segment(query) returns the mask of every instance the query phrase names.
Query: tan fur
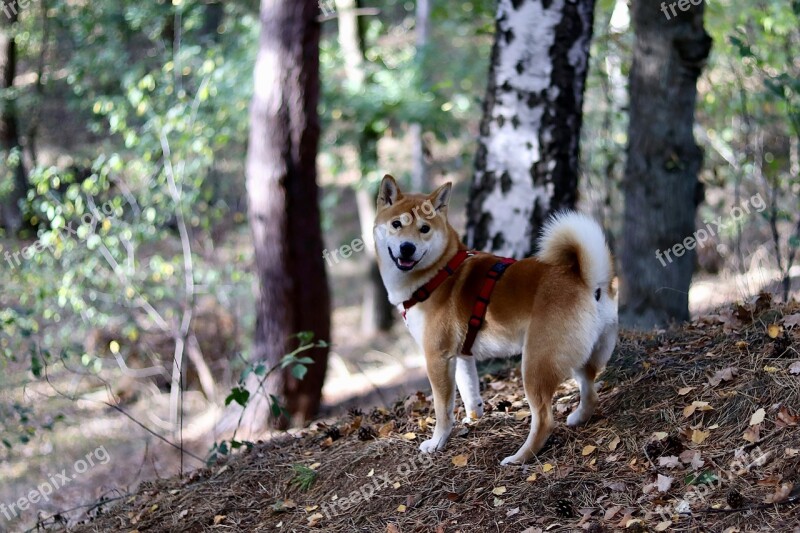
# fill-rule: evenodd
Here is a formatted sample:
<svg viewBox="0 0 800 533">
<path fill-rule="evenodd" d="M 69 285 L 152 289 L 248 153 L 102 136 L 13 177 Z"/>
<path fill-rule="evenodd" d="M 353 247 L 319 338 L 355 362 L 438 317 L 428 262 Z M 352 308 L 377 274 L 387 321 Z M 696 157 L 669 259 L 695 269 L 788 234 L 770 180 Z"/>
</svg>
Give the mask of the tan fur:
<svg viewBox="0 0 800 533">
<path fill-rule="evenodd" d="M 574 372 L 591 383 L 603 369 L 610 353 L 611 329 L 601 338 L 592 329 L 597 313 L 594 287 L 587 287 L 580 272 L 587 260 L 580 250 L 571 250 L 568 243 L 561 242 L 553 257 L 547 256 L 547 262 L 534 258 L 523 259 L 511 265 L 494 289 L 485 322 L 478 335 L 475 352 L 477 357 L 511 356 L 522 352 L 522 372 L 525 391 L 532 413 L 532 430 L 523 448 L 503 462 L 524 462 L 541 449 L 554 427 L 551 403 L 555 389 Z M 402 194 L 393 178 L 387 176 L 381 185 L 376 222 L 376 247 L 382 274 L 393 303 L 400 304 L 435 275 L 464 246 L 447 220 L 447 200 L 450 188 L 449 183 L 430 195 Z M 433 392 L 437 423 L 434 438 L 422 445 L 423 452 L 443 448 L 453 424 L 455 358 L 459 357 L 475 297 L 485 281 L 485 274 L 498 259 L 490 254 L 480 254 L 466 260 L 427 300 L 409 309 L 410 328 L 413 320 L 421 320 L 422 330 L 417 335 L 425 356 Z M 446 243 L 435 259 L 425 258 L 411 271 L 401 273 L 388 257 L 386 249 L 405 239 L 418 244 L 419 249 L 443 237 Z M 411 214 L 411 223 L 400 228 L 393 237 L 381 239 L 378 232 L 406 213 Z M 593 388 L 581 396 L 589 417 L 597 402 L 597 396 Z M 435 217 L 429 218 L 420 213 L 425 201 L 436 205 L 444 199 Z M 610 281 L 603 286 L 606 297 L 613 299 L 615 292 Z M 513 353 L 495 353 L 506 346 L 520 348 Z M 419 232 L 423 224 L 432 228 L 426 235 Z M 612 337 L 616 339 L 615 311 Z M 607 345 L 598 347 L 604 338 Z"/>
</svg>

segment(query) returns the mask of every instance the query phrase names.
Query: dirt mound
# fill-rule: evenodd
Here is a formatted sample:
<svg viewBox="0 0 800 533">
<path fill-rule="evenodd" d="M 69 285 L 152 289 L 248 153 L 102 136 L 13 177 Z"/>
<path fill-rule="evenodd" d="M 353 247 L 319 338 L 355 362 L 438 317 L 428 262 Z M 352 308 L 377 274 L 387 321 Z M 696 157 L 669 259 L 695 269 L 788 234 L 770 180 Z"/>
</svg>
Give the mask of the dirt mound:
<svg viewBox="0 0 800 533">
<path fill-rule="evenodd" d="M 517 369 L 502 377 L 485 376 L 483 397 L 492 410 L 474 426 L 457 427 L 446 451 L 430 456 L 419 455 L 417 447 L 433 425 L 431 399 L 420 393 L 397 403 L 393 411 L 378 409 L 366 414 L 355 412 L 331 426 L 317 425 L 298 436 L 261 444 L 181 480 L 175 479 L 146 484 L 113 507 L 95 509 L 93 519 L 73 529 L 77 531 L 259 531 L 264 530 L 345 532 L 478 531 L 756 531 L 800 532 L 800 354 L 800 306 L 774 308 L 765 295 L 745 305 L 735 306 L 681 328 L 647 334 L 624 333 L 600 389 L 600 410 L 587 426 L 570 430 L 562 422 L 578 401 L 576 390 L 564 386 L 554 405 L 560 425 L 544 450 L 528 466 L 500 467 L 498 461 L 515 450 L 528 433 L 529 417 Z"/>
</svg>

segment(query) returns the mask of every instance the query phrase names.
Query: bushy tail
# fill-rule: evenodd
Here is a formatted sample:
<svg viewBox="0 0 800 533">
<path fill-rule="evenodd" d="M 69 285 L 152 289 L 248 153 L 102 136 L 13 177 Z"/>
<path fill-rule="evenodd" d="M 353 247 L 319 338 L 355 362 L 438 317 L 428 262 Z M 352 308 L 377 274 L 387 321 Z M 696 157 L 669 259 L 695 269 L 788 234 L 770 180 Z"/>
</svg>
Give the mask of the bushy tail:
<svg viewBox="0 0 800 533">
<path fill-rule="evenodd" d="M 595 220 L 583 214 L 572 211 L 563 211 L 554 215 L 544 226 L 539 242 L 539 252 L 536 257 L 541 261 L 553 265 L 561 265 L 575 269 L 579 275 L 591 290 L 608 287 L 613 275 L 613 266 L 602 228 Z"/>
</svg>

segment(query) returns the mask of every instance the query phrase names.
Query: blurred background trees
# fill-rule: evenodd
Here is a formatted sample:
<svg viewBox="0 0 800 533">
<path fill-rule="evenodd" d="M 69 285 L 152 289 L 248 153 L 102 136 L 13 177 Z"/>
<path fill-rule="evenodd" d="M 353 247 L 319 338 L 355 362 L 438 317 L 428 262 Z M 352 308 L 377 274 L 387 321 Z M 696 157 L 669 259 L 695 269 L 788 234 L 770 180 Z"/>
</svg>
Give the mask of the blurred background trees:
<svg viewBox="0 0 800 533">
<path fill-rule="evenodd" d="M 384 379 L 404 380 L 415 373 L 413 346 L 381 295 L 370 253 L 359 253 L 327 263 L 332 329 L 324 339 L 327 303 L 318 269 L 322 260 L 315 228 L 321 226 L 323 249 L 333 250 L 370 236 L 372 197 L 378 178 L 389 171 L 413 189 L 455 181 L 453 206 L 470 206 L 470 225 L 463 209 L 451 209 L 452 221 L 472 245 L 511 254 L 529 252 L 538 222 L 550 209 L 573 203 L 602 220 L 622 267 L 623 282 L 646 294 L 628 306 L 629 324 L 662 325 L 765 289 L 786 297 L 796 294 L 800 237 L 800 1 L 757 0 L 746 4 L 720 0 L 667 21 L 659 5 L 621 0 L 596 0 L 591 23 L 591 2 L 342 0 L 316 12 L 319 35 L 320 96 L 295 108 L 310 120 L 315 106 L 320 123 L 315 189 L 310 147 L 301 160 L 287 152 L 258 162 L 259 172 L 246 173 L 249 134 L 266 147 L 269 114 L 255 115 L 253 76 L 263 21 L 257 0 L 91 1 L 33 1 L 13 19 L 0 12 L 0 287 L 0 477 L 24 484 L 24 475 L 5 467 L 24 456 L 29 471 L 47 470 L 46 456 L 77 452 L 82 441 L 69 432 L 85 420 L 119 415 L 85 408 L 103 400 L 129 410 L 155 432 L 177 440 L 183 427 L 219 441 L 230 437 L 193 426 L 223 413 L 225 403 L 246 404 L 247 379 L 264 379 L 276 361 L 286 381 L 324 375 L 321 341 L 330 342 L 326 399 L 382 390 Z M 538 108 L 548 119 L 497 108 L 504 90 L 500 54 L 520 53 L 508 79 L 520 78 L 539 66 L 524 51 L 545 49 L 553 76 Z M 759 193 L 766 206 L 731 224 L 695 252 L 662 268 L 654 252 L 681 241 L 708 220 L 729 219 L 733 209 Z M 513 129 L 515 114 L 540 153 L 496 144 L 498 130 Z M 497 233 L 478 231 L 489 213 L 517 229 L 521 238 L 495 242 Z M 132 457 L 133 434 L 147 447 L 151 434 L 119 431 L 85 439 L 108 438 Z M 644 47 L 659 52 L 667 70 L 651 88 L 655 74 L 641 69 Z M 268 350 L 256 315 L 267 308 L 279 319 Z M 308 418 L 315 408 L 295 407 L 278 397 L 263 407 L 279 418 L 288 407 Z M 701 20 L 714 43 L 705 69 L 698 73 L 703 39 Z M 490 181 L 480 162 L 492 153 L 505 158 Z M 555 48 L 542 45 L 544 23 L 562 39 Z M 528 15 L 523 29 L 511 15 L 516 3 Z M 524 186 L 527 194 L 502 191 L 508 184 Z M 274 87 L 269 75 L 256 77 L 260 87 Z M 529 15 L 547 4 L 551 18 Z M 692 89 L 697 88 L 694 126 L 691 117 Z M 275 285 L 277 301 L 261 290 Z M 648 202 L 624 202 L 626 194 Z M 503 201 L 485 203 L 491 193 Z"/>
</svg>

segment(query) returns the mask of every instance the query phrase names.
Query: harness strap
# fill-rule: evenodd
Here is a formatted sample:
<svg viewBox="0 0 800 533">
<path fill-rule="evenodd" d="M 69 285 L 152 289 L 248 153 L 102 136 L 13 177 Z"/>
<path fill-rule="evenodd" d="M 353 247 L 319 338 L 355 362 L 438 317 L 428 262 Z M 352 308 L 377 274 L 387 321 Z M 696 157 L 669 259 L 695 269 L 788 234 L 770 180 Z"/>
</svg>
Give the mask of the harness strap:
<svg viewBox="0 0 800 533">
<path fill-rule="evenodd" d="M 449 278 L 464 261 L 476 253 L 469 250 L 460 250 L 430 281 L 415 291 L 409 299 L 403 302 L 403 308 L 402 315 L 405 320 L 406 316 L 406 311 L 413 306 L 426 300 L 430 297 L 434 290 L 440 286 L 447 278 Z"/>
<path fill-rule="evenodd" d="M 485 321 L 485 316 L 487 312 L 490 298 L 496 284 L 503 275 L 508 267 L 517 261 L 511 258 L 503 258 L 496 262 L 487 273 L 484 283 L 476 298 L 468 324 L 467 333 L 461 351 L 462 355 L 473 355 L 471 351 L 479 331 Z"/>
</svg>

